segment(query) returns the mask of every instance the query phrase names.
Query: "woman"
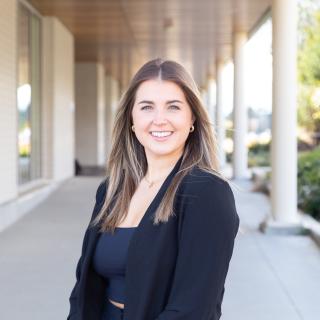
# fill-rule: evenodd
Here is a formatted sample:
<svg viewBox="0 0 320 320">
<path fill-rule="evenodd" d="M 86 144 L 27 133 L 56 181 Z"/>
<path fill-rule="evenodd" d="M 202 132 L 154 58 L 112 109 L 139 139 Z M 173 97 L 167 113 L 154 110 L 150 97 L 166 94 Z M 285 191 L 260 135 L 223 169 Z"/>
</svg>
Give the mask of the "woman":
<svg viewBox="0 0 320 320">
<path fill-rule="evenodd" d="M 107 176 L 98 187 L 94 210 L 83 240 L 82 251 L 76 270 L 76 283 L 70 295 L 70 320 L 218 320 L 221 315 L 221 305 L 224 293 L 224 285 L 239 225 L 239 220 L 232 191 L 227 180 L 218 171 L 215 138 L 206 109 L 202 105 L 196 84 L 183 67 L 175 62 L 156 59 L 144 64 L 133 78 L 119 105 L 113 129 L 112 147 L 107 167 Z"/>
</svg>

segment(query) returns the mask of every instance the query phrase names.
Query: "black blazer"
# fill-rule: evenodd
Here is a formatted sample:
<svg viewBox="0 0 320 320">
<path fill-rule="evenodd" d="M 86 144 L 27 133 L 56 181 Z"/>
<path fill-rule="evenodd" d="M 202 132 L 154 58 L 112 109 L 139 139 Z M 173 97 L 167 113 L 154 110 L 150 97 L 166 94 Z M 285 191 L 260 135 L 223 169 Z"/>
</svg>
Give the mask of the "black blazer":
<svg viewBox="0 0 320 320">
<path fill-rule="evenodd" d="M 124 320 L 218 320 L 221 315 L 221 305 L 225 290 L 224 285 L 234 247 L 234 242 L 239 226 L 239 218 L 236 209 L 233 193 L 228 183 L 212 174 L 207 173 L 196 167 L 183 179 L 176 194 L 174 207 L 176 216 L 171 217 L 167 223 L 161 223 L 156 226 L 152 225 L 152 216 L 170 183 L 177 172 L 181 163 L 181 157 L 164 182 L 132 236 L 128 252 L 126 270 L 126 290 L 124 316 Z M 106 281 L 93 270 L 91 263 L 93 253 L 98 236 L 97 227 L 87 229 L 84 236 L 81 256 L 76 267 L 76 282 L 69 299 L 70 303 L 70 310 L 67 320 L 100 320 L 105 297 L 104 293 Z M 108 182 L 106 178 L 99 186 L 96 195 L 96 201 L 90 222 L 96 216 L 102 205 L 105 197 Z"/>
</svg>

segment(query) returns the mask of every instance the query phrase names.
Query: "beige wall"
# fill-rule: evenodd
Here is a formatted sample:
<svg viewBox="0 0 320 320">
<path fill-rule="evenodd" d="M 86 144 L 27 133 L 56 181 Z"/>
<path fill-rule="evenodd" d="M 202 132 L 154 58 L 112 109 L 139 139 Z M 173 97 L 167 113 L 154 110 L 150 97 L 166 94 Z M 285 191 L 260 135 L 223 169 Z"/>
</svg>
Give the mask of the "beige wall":
<svg viewBox="0 0 320 320">
<path fill-rule="evenodd" d="M 105 134 L 106 136 L 105 129 L 106 131 L 105 116 L 106 103 L 105 94 L 105 82 L 104 67 L 99 63 L 97 70 L 97 105 L 98 109 L 97 118 L 98 127 L 97 136 L 97 165 L 104 165 L 106 160 L 105 141 Z"/>
<path fill-rule="evenodd" d="M 81 165 L 88 165 L 92 166 L 97 165 L 104 165 L 106 156 L 105 147 L 105 104 L 105 87 L 104 70 L 102 64 L 92 63 L 77 63 L 76 66 L 75 78 L 76 94 L 76 157 L 79 161 Z"/>
<path fill-rule="evenodd" d="M 16 197 L 17 193 L 17 116 L 16 93 L 16 71 L 17 29 L 17 2 L 10 0 L 0 0 L 0 71 L 0 147 L 0 203 L 4 202 Z"/>
<path fill-rule="evenodd" d="M 74 40 L 73 36 L 64 26 L 59 20 L 53 17 L 44 17 L 42 38 L 43 44 L 43 83 L 42 88 L 43 124 L 43 154 L 42 158 L 43 164 L 43 176 L 55 180 L 62 180 L 74 175 L 74 142 L 75 138 L 74 133 L 74 113 L 75 109 L 74 96 Z"/>
</svg>

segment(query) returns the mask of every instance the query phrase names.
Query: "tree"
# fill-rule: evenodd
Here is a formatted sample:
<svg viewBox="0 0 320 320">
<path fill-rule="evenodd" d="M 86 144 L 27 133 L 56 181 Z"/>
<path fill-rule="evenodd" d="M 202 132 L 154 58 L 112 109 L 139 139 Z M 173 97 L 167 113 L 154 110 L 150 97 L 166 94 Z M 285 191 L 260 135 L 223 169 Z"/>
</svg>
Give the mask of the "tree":
<svg viewBox="0 0 320 320">
<path fill-rule="evenodd" d="M 304 36 L 299 46 L 298 53 L 298 73 L 300 82 L 307 85 L 318 86 L 320 85 L 320 11 L 314 12 L 314 18 L 312 22 L 301 30 L 303 32 Z"/>
<path fill-rule="evenodd" d="M 299 31 L 298 54 L 298 75 L 299 85 L 298 108 L 298 121 L 300 126 L 304 127 L 311 132 L 320 132 L 320 7 L 311 6 L 306 4 L 302 5 L 300 3 L 299 10 Z"/>
</svg>

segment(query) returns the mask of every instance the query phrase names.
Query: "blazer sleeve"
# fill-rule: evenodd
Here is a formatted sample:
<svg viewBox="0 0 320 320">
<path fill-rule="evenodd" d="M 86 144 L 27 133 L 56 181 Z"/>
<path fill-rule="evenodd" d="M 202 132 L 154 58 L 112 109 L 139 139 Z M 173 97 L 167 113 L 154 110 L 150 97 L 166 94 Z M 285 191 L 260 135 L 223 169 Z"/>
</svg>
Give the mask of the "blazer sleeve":
<svg viewBox="0 0 320 320">
<path fill-rule="evenodd" d="M 185 205 L 182 211 L 183 219 L 178 248 L 178 253 L 172 286 L 166 307 L 155 320 L 218 320 L 221 315 L 221 303 L 224 291 L 224 285 L 234 247 L 234 242 L 239 226 L 240 221 L 236 209 L 233 193 L 228 183 L 221 179 L 215 179 L 209 178 L 200 189 L 197 185 L 196 198 L 189 204 Z"/>
<path fill-rule="evenodd" d="M 77 263 L 75 275 L 76 275 L 76 282 L 72 290 L 69 298 L 70 308 L 69 314 L 67 318 L 67 320 L 71 320 L 77 311 L 77 307 L 76 303 L 77 303 L 79 284 L 81 276 L 81 272 L 83 260 L 85 256 L 88 242 L 89 229 L 89 225 L 86 229 L 82 243 L 81 255 Z M 103 196 L 106 186 L 107 181 L 105 178 L 100 184 L 96 192 L 94 209 L 93 210 L 92 215 L 90 220 L 90 224 L 94 217 L 97 213 L 100 204 L 103 198 Z"/>
</svg>

